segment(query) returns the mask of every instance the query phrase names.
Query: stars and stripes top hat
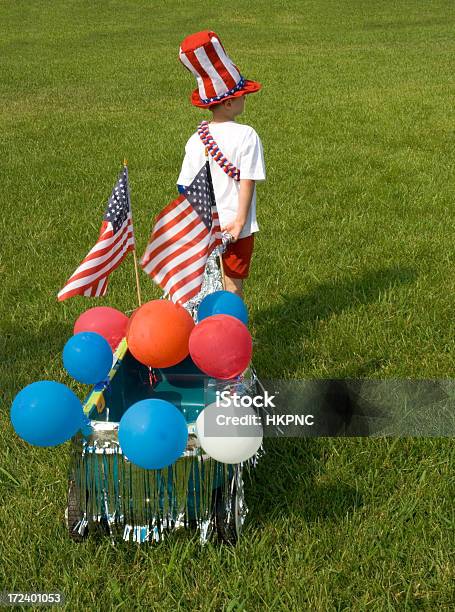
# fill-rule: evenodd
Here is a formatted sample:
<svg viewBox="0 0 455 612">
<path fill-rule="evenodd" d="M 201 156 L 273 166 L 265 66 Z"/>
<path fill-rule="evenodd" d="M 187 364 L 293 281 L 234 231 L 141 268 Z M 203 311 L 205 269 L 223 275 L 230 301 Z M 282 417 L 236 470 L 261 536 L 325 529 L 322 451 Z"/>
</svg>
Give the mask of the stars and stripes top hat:
<svg viewBox="0 0 455 612">
<path fill-rule="evenodd" d="M 217 34 L 211 31 L 206 30 L 188 36 L 181 44 L 179 52 L 179 57 L 184 66 L 196 77 L 198 87 L 192 92 L 191 101 L 194 106 L 205 108 L 211 106 L 227 99 L 241 96 L 259 91 L 262 85 L 255 81 L 245 79 L 227 54 Z"/>
</svg>

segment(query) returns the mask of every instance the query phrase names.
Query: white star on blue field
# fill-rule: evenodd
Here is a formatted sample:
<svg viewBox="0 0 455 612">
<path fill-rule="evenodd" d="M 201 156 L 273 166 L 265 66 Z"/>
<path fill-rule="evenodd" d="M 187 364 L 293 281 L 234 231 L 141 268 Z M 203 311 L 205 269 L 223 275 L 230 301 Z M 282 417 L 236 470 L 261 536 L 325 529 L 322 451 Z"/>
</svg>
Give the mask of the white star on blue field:
<svg viewBox="0 0 455 612">
<path fill-rule="evenodd" d="M 205 163 L 185 192 L 185 196 L 187 200 L 192 206 L 195 211 L 208 229 L 210 230 L 212 223 L 212 207 L 214 204 L 211 189 L 208 178 L 207 168 Z"/>
<path fill-rule="evenodd" d="M 122 172 L 113 190 L 108 202 L 108 206 L 104 218 L 105 221 L 111 222 L 113 228 L 114 234 L 121 228 L 129 213 L 129 204 L 127 190 L 127 171 L 126 167 Z"/>
</svg>

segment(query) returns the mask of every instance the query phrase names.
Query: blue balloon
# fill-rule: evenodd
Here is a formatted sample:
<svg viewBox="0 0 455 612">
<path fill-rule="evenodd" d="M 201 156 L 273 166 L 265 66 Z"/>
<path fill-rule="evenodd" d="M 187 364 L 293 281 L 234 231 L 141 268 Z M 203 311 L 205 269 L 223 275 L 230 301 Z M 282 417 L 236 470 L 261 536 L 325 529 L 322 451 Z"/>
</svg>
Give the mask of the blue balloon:
<svg viewBox="0 0 455 612">
<path fill-rule="evenodd" d="M 159 399 L 146 399 L 133 404 L 124 414 L 119 422 L 118 438 L 123 452 L 131 462 L 145 469 L 160 469 L 168 466 L 175 462 L 182 454 L 186 448 L 188 436 L 188 430 L 186 420 L 180 411 L 172 403 Z"/>
<path fill-rule="evenodd" d="M 66 442 L 83 426 L 86 420 L 81 403 L 76 395 L 66 386 L 60 383 L 51 381 L 38 381 L 27 386 L 18 393 L 13 402 L 10 413 L 11 422 L 17 434 L 28 443 L 39 446 L 54 446 Z"/>
<path fill-rule="evenodd" d="M 238 319 L 246 325 L 248 322 L 248 312 L 245 304 L 239 296 L 231 292 L 222 290 L 214 292 L 206 296 L 201 302 L 198 309 L 197 316 L 198 322 L 212 315 L 224 314 L 232 316 Z"/>
<path fill-rule="evenodd" d="M 112 350 L 107 340 L 97 333 L 93 332 L 82 332 L 76 334 L 68 340 L 63 351 L 63 364 L 65 368 L 72 377 L 78 381 L 87 384 L 95 384 L 107 378 L 113 362 L 113 355 Z"/>
</svg>

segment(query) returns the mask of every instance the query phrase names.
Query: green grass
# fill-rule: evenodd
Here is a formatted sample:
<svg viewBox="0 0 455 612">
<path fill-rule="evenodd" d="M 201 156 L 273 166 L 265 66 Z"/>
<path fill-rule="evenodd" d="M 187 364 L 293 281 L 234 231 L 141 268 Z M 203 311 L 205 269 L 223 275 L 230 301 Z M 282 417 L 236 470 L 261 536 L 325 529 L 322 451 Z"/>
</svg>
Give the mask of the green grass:
<svg viewBox="0 0 455 612">
<path fill-rule="evenodd" d="M 455 9 L 452 1 L 332 1 L 205 3 L 198 2 L 40 1 L 31 2 L 2 2 L 0 121 L 2 168 L 1 262 L 2 402 L 0 433 L 0 590 L 63 590 L 70 609 L 249 610 L 450 610 L 454 601 L 454 447 L 450 439 L 333 439 L 268 441 L 264 458 L 247 489 L 250 511 L 244 537 L 236 550 L 209 544 L 203 549 L 189 533 L 177 534 L 155 548 L 92 540 L 78 547 L 68 541 L 63 523 L 68 446 L 53 450 L 32 448 L 13 435 L 8 408 L 17 391 L 34 380 L 49 378 L 72 384 L 61 365 L 61 350 L 79 313 L 96 303 L 80 297 L 58 304 L 55 295 L 96 239 L 104 206 L 124 156 L 129 160 L 132 202 L 139 254 L 145 246 L 154 215 L 173 197 L 185 141 L 205 114 L 187 103 L 194 81 L 177 59 L 179 42 L 189 33 L 208 27 L 216 31 L 245 75 L 263 82 L 263 91 L 248 98 L 243 121 L 254 126 L 263 139 L 269 180 L 258 188 L 259 234 L 246 295 L 256 347 L 254 363 L 263 378 L 362 377 L 451 378 L 454 370 L 455 329 L 453 311 L 454 274 L 454 42 Z M 136 307 L 133 265 L 129 258 L 111 278 L 106 304 L 128 311 Z M 159 292 L 141 272 L 144 299 L 159 297 Z"/>
</svg>

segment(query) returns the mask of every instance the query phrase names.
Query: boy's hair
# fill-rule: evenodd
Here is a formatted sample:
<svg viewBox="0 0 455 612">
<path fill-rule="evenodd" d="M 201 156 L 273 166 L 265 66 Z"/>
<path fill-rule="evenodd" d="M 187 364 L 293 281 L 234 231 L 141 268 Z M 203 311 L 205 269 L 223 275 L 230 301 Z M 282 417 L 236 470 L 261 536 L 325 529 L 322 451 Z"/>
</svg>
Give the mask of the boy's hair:
<svg viewBox="0 0 455 612">
<path fill-rule="evenodd" d="M 223 106 L 225 101 L 221 101 L 221 102 L 211 105 L 208 110 L 212 111 L 212 112 L 216 109 L 221 107 L 222 106 Z"/>
</svg>

